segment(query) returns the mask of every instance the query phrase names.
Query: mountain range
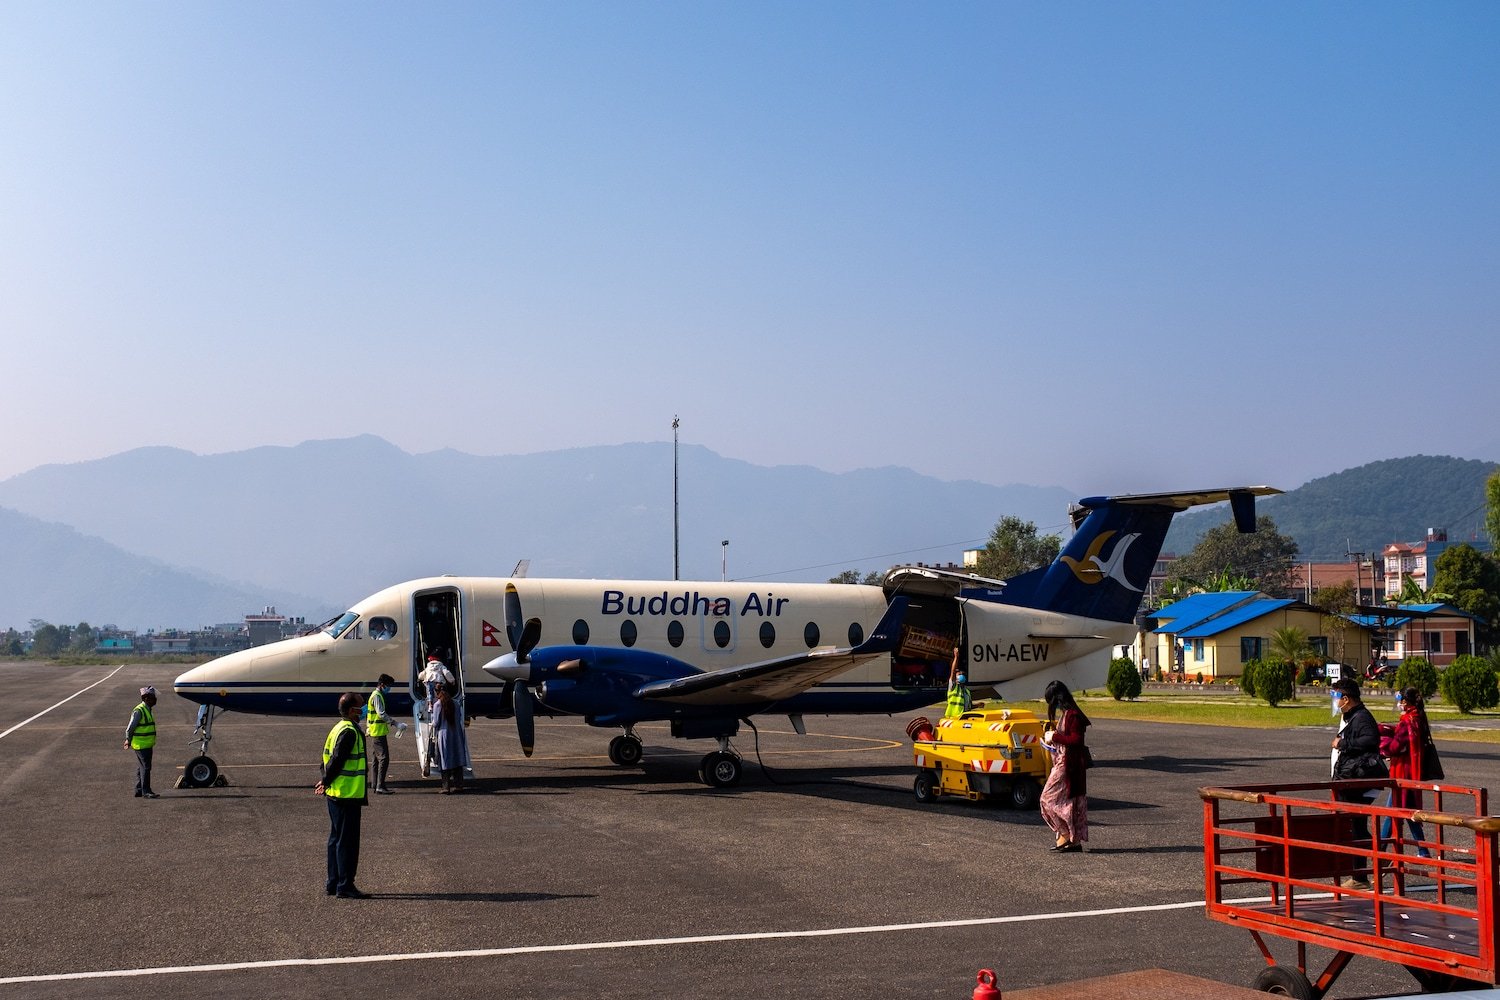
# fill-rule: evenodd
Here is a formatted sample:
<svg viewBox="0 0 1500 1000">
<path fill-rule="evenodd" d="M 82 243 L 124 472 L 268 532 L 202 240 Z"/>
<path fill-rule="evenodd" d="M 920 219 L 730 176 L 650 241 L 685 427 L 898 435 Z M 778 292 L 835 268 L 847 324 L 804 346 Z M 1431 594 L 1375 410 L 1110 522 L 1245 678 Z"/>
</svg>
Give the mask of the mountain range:
<svg viewBox="0 0 1500 1000">
<path fill-rule="evenodd" d="M 429 575 L 506 575 L 524 558 L 535 576 L 671 579 L 674 574 L 673 446 L 669 443 L 629 444 L 485 458 L 447 450 L 413 456 L 375 436 L 203 456 L 172 448 L 144 448 L 89 462 L 43 466 L 0 482 L 0 505 L 15 515 L 0 520 L 0 627 L 38 619 L 138 627 L 232 621 L 272 603 L 284 614 L 322 618 L 391 583 Z M 835 474 L 804 466 L 765 467 L 728 459 L 700 446 L 678 449 L 680 577 L 717 580 L 725 563 L 730 578 L 822 581 L 844 569 L 881 570 L 900 562 L 957 560 L 963 548 L 981 545 L 1001 513 L 1012 513 L 1057 531 L 1075 495 L 1061 488 L 940 481 L 897 466 Z M 41 528 L 44 520 L 52 536 L 74 538 L 77 555 L 24 543 Z M 174 567 L 185 583 L 157 589 L 138 582 Z M 142 567 L 123 558 L 131 553 L 148 558 Z"/>
<path fill-rule="evenodd" d="M 141 448 L 96 461 L 42 466 L 0 483 L 0 629 L 37 619 L 139 628 L 227 623 L 271 604 L 283 613 L 320 621 L 388 584 L 431 575 L 507 575 L 525 558 L 534 576 L 669 579 L 674 575 L 674 455 L 671 443 L 639 443 L 487 458 L 448 450 L 412 455 L 373 435 L 204 456 L 173 448 Z M 1048 532 L 1062 531 L 1074 492 L 1061 488 L 943 481 L 894 466 L 835 474 L 804 466 L 754 466 L 694 445 L 678 448 L 678 548 L 681 579 L 823 580 L 845 569 L 882 571 L 897 563 L 957 561 L 963 549 L 981 546 L 999 517 L 1012 513 Z M 1494 463 L 1419 456 L 1382 461 L 1318 479 L 1259 505 L 1313 560 L 1335 560 L 1347 551 L 1377 552 L 1391 540 L 1419 540 L 1430 527 L 1446 527 L 1457 542 L 1483 523 L 1484 483 Z M 1205 530 L 1228 517 L 1216 507 L 1176 518 L 1165 549 L 1186 553 Z"/>
</svg>

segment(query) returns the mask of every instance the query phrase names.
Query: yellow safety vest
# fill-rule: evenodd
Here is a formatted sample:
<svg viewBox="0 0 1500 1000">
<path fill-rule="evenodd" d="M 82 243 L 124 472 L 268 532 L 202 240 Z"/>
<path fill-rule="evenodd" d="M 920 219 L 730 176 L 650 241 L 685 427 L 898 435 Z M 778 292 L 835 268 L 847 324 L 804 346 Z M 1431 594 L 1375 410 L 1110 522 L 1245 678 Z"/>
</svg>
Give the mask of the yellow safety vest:
<svg viewBox="0 0 1500 1000">
<path fill-rule="evenodd" d="M 156 741 L 156 729 L 153 715 L 149 706 L 142 702 L 134 710 L 141 713 L 141 720 L 131 735 L 130 743 L 132 750 L 141 750 L 153 748 Z"/>
<path fill-rule="evenodd" d="M 367 704 L 367 732 L 370 737 L 385 737 L 389 731 L 388 715 L 386 715 L 384 698 L 378 689 L 370 695 Z"/>
<path fill-rule="evenodd" d="M 948 691 L 944 718 L 956 718 L 968 711 L 972 704 L 971 698 L 966 686 L 955 684 Z"/>
<path fill-rule="evenodd" d="M 325 784 L 324 795 L 339 799 L 364 799 L 366 794 L 366 755 L 363 735 L 352 723 L 345 719 L 336 724 L 326 738 L 322 757 L 325 771 L 342 730 L 346 728 L 354 732 L 354 743 L 349 757 L 344 761 L 341 771 L 333 781 Z"/>
</svg>

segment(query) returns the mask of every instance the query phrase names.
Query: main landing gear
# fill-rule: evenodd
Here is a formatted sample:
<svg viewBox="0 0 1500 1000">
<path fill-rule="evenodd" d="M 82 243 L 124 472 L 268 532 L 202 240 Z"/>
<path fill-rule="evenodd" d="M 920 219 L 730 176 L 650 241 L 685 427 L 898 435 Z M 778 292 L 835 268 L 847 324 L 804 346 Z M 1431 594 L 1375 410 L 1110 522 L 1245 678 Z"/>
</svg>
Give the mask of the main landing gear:
<svg viewBox="0 0 1500 1000">
<path fill-rule="evenodd" d="M 698 770 L 698 778 L 709 787 L 719 788 L 732 787 L 740 782 L 743 771 L 741 759 L 729 746 L 729 736 L 718 737 L 719 749 L 704 756 Z"/>
<path fill-rule="evenodd" d="M 730 787 L 739 784 L 743 773 L 742 759 L 729 745 L 730 736 L 718 736 L 719 748 L 703 757 L 697 772 L 698 779 L 709 787 L 718 788 Z M 609 743 L 608 752 L 610 761 L 618 766 L 627 767 L 638 765 L 643 757 L 643 743 L 631 728 L 626 728 L 624 733 L 613 738 Z"/>
<path fill-rule="evenodd" d="M 639 764 L 643 756 L 643 749 L 642 742 L 632 729 L 627 728 L 624 734 L 615 737 L 610 741 L 608 750 L 609 758 L 614 764 L 627 767 Z"/>
<path fill-rule="evenodd" d="M 185 766 L 179 787 L 188 788 L 207 788 L 223 782 L 219 774 L 216 762 L 206 754 L 212 738 L 211 730 L 214 718 L 224 710 L 209 705 L 202 705 L 199 710 L 194 736 L 199 740 L 199 754 L 188 761 Z"/>
</svg>

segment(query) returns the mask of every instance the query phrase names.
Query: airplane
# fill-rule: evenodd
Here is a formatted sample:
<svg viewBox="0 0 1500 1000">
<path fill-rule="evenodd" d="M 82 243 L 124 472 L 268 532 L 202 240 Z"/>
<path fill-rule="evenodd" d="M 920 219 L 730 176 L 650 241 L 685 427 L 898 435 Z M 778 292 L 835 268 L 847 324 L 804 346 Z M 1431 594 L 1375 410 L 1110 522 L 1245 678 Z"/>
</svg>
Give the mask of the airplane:
<svg viewBox="0 0 1500 1000">
<path fill-rule="evenodd" d="M 674 738 L 718 741 L 701 761 L 697 776 L 709 787 L 729 787 L 740 782 L 743 763 L 729 742 L 754 715 L 785 714 L 800 734 L 806 715 L 897 714 L 942 700 L 955 647 L 975 698 L 1036 699 L 1055 678 L 1078 690 L 1103 684 L 1112 647 L 1134 638 L 1136 613 L 1173 515 L 1190 507 L 1228 500 L 1240 531 L 1254 531 L 1254 497 L 1282 492 L 1267 485 L 1195 491 L 1085 498 L 1069 510 L 1074 533 L 1053 563 L 1002 581 L 918 566 L 895 567 L 876 585 L 841 584 L 538 579 L 526 577 L 524 561 L 510 578 L 438 576 L 401 583 L 371 595 L 309 634 L 233 653 L 191 669 L 176 677 L 174 693 L 199 704 L 200 754 L 187 764 L 184 785 L 205 788 L 217 778 L 217 764 L 206 754 L 215 717 L 224 710 L 275 715 L 329 715 L 341 692 L 368 690 L 381 672 L 399 679 L 386 699 L 391 713 L 413 712 L 422 774 L 429 773 L 425 693 L 417 675 L 435 651 L 455 674 L 461 708 L 468 715 L 514 720 L 524 754 L 534 752 L 536 715 L 582 717 L 588 725 L 622 730 L 609 742 L 609 759 L 621 767 L 639 763 L 645 751 L 634 727 L 649 722 L 667 722 Z"/>
</svg>

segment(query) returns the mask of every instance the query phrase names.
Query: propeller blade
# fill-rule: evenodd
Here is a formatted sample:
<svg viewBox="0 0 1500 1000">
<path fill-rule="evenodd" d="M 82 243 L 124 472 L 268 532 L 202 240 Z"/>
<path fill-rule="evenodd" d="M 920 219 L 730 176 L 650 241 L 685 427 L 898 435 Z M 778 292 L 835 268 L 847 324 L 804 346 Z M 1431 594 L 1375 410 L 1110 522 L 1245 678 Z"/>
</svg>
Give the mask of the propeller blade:
<svg viewBox="0 0 1500 1000">
<path fill-rule="evenodd" d="M 523 615 L 518 591 L 513 584 L 507 584 L 504 599 L 504 615 L 506 635 L 513 651 L 518 651 L 522 633 Z"/>
<path fill-rule="evenodd" d="M 516 648 L 517 663 L 525 663 L 530 653 L 540 641 L 542 624 L 540 618 L 531 618 L 526 621 L 519 638 L 519 642 Z"/>
<path fill-rule="evenodd" d="M 513 693 L 513 710 L 523 754 L 528 758 L 533 755 L 535 734 L 533 712 L 533 697 L 528 685 L 516 681 Z"/>
</svg>

